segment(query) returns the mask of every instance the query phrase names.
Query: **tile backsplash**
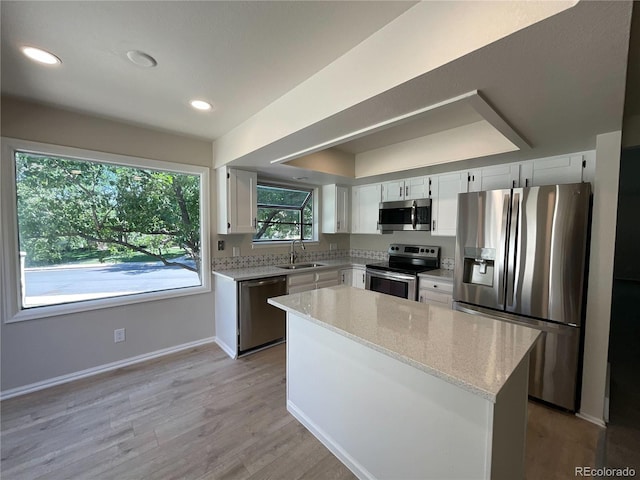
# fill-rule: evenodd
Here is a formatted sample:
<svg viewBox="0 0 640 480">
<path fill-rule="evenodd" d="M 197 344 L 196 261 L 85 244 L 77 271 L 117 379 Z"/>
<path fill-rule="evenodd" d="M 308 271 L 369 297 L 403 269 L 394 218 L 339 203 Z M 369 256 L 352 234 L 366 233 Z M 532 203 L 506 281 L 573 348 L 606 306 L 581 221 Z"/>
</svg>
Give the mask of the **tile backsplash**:
<svg viewBox="0 0 640 480">
<path fill-rule="evenodd" d="M 289 263 L 289 253 L 271 254 L 214 258 L 213 261 L 213 270 L 220 270 L 265 266 L 283 264 Z M 385 251 L 379 251 L 355 249 L 348 250 L 318 251 L 297 251 L 297 262 L 301 263 L 306 262 L 311 262 L 349 257 L 355 257 L 381 261 L 388 260 L 388 253 Z M 441 268 L 445 269 L 452 270 L 454 265 L 454 259 L 450 257 L 441 257 Z"/>
</svg>

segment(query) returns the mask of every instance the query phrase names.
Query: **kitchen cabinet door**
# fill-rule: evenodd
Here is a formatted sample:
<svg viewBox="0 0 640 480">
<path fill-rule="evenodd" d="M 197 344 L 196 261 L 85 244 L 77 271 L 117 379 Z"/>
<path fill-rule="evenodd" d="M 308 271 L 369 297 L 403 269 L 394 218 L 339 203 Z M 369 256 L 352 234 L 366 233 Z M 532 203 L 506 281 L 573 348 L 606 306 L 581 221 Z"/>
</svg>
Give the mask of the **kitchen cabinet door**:
<svg viewBox="0 0 640 480">
<path fill-rule="evenodd" d="M 352 270 L 352 285 L 354 288 L 365 289 L 365 269 L 363 268 L 354 267 Z"/>
<path fill-rule="evenodd" d="M 340 271 L 340 283 L 343 285 L 352 286 L 352 281 L 353 277 L 352 273 L 353 269 L 343 269 L 341 270 Z"/>
<path fill-rule="evenodd" d="M 430 188 L 432 204 L 432 225 L 431 234 L 435 236 L 456 236 L 457 218 L 458 194 L 463 193 L 467 191 L 467 172 L 454 173 L 432 176 L 430 180 Z"/>
<path fill-rule="evenodd" d="M 257 173 L 223 167 L 217 170 L 218 180 L 218 233 L 225 234 L 232 234 L 255 233 L 257 221 Z"/>
<path fill-rule="evenodd" d="M 352 187 L 352 218 L 351 233 L 370 234 L 379 234 L 378 227 L 378 216 L 379 204 L 381 200 L 382 188 L 382 184 L 371 184 Z"/>
<path fill-rule="evenodd" d="M 349 221 L 350 213 L 349 188 L 333 184 L 322 186 L 322 233 L 349 233 Z"/>
<path fill-rule="evenodd" d="M 519 186 L 520 178 L 520 164 L 508 164 L 482 168 L 470 171 L 468 177 L 470 192 L 483 191 L 498 189 L 514 188 Z"/>
<path fill-rule="evenodd" d="M 520 176 L 520 187 L 526 187 L 558 184 L 579 183 L 583 181 L 583 171 L 585 164 L 583 154 L 575 155 L 545 158 L 539 159 L 524 163 L 522 165 Z"/>
<path fill-rule="evenodd" d="M 405 180 L 405 199 L 407 200 L 420 199 L 429 198 L 429 177 L 423 176 L 421 177 L 417 177 Z"/>
<path fill-rule="evenodd" d="M 396 180 L 394 181 L 384 182 L 382 185 L 382 191 L 383 201 L 397 201 L 404 200 L 405 196 L 405 180 Z"/>
</svg>

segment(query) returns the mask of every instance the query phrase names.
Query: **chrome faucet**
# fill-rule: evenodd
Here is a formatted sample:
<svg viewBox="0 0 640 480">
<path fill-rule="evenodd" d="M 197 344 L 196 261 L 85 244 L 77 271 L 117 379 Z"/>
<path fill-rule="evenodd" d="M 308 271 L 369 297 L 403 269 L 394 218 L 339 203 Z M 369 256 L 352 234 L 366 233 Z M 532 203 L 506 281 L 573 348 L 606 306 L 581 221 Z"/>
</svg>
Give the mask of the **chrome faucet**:
<svg viewBox="0 0 640 480">
<path fill-rule="evenodd" d="M 295 244 L 296 242 L 300 242 L 300 243 L 302 250 L 305 250 L 305 246 L 301 239 L 295 239 L 291 242 L 290 259 L 290 263 L 293 264 L 295 263 L 297 256 L 296 252 L 295 251 Z"/>
</svg>

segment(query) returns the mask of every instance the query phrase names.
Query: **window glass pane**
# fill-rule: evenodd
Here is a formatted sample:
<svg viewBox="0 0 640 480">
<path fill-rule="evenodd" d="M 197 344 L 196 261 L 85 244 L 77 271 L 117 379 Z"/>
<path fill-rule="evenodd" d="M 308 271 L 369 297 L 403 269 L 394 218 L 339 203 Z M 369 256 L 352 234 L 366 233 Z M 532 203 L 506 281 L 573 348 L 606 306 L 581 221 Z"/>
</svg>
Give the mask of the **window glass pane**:
<svg viewBox="0 0 640 480">
<path fill-rule="evenodd" d="M 258 205 L 274 205 L 281 206 L 302 207 L 304 202 L 310 194 L 310 192 L 274 186 L 258 185 L 257 188 L 257 199 Z"/>
<path fill-rule="evenodd" d="M 258 185 L 258 230 L 254 237 L 254 241 L 288 241 L 296 239 L 313 240 L 313 199 L 312 191 L 273 185 Z"/>
<path fill-rule="evenodd" d="M 15 156 L 19 242 L 23 277 L 22 301 L 25 308 L 196 286 L 200 286 L 200 177 L 195 175 L 17 152 Z"/>
</svg>

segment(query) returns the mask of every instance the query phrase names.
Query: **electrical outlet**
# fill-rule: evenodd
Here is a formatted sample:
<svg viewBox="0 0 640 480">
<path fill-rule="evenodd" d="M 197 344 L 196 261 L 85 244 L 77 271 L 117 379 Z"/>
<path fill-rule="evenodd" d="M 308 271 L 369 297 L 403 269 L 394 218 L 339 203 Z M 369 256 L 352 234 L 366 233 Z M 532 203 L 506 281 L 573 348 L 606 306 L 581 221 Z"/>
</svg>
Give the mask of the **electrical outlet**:
<svg viewBox="0 0 640 480">
<path fill-rule="evenodd" d="M 124 342 L 125 340 L 125 328 L 120 328 L 122 329 L 118 329 L 114 330 L 114 343 Z"/>
<path fill-rule="evenodd" d="M 237 257 L 240 256 L 240 247 L 232 247 L 233 257 Z"/>
<path fill-rule="evenodd" d="M 330 243 L 329 245 L 330 251 L 338 250 L 337 249 L 337 243 Z"/>
<path fill-rule="evenodd" d="M 219 251 L 223 251 L 225 247 L 225 243 L 224 240 L 218 240 L 217 245 L 218 252 Z"/>
</svg>

